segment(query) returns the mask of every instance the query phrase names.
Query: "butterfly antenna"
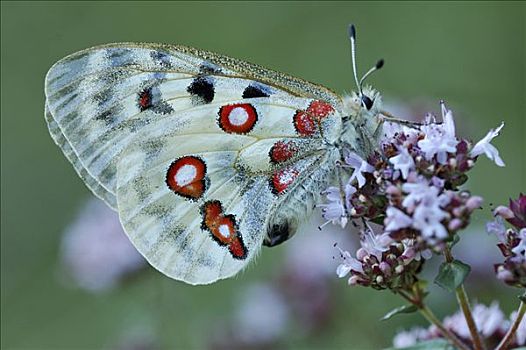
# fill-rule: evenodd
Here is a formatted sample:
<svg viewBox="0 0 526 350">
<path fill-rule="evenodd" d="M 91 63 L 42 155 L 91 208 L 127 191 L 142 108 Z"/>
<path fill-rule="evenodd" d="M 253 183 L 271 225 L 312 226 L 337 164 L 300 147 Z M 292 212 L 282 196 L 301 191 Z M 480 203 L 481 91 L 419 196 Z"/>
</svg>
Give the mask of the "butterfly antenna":
<svg viewBox="0 0 526 350">
<path fill-rule="evenodd" d="M 363 83 L 366 79 L 369 76 L 376 71 L 382 68 L 384 64 L 384 60 L 382 59 L 380 59 L 373 67 L 366 72 L 360 80 L 359 82 L 360 90 Z"/>
<path fill-rule="evenodd" d="M 362 95 L 362 91 L 360 82 L 359 82 L 357 74 L 356 53 L 356 32 L 355 25 L 351 24 L 348 29 L 348 33 L 351 44 L 351 54 L 353 73 L 354 77 L 360 96 Z"/>
</svg>

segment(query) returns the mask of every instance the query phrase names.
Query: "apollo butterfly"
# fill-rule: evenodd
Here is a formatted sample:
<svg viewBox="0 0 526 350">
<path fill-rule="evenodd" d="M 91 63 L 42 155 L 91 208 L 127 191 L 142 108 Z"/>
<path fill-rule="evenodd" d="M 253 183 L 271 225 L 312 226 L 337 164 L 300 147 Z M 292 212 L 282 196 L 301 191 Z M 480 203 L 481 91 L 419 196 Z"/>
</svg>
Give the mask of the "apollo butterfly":
<svg viewBox="0 0 526 350">
<path fill-rule="evenodd" d="M 342 149 L 351 149 L 364 156 L 374 147 L 381 124 L 381 97 L 373 88 L 362 88 L 363 80 L 382 65 L 382 60 L 358 82 L 355 60 L 355 30 L 351 26 L 350 34 L 354 70 L 358 91 L 350 96 L 342 97 L 322 86 L 236 59 L 189 47 L 158 44 L 119 43 L 99 46 L 75 53 L 57 62 L 47 73 L 45 84 L 45 114 L 51 135 L 92 192 L 118 212 L 123 226 L 134 245 L 154 267 L 170 277 L 192 284 L 206 284 L 235 275 L 257 254 L 262 245 L 274 246 L 292 237 L 302 220 L 310 214 L 321 190 L 337 180 L 338 173 L 335 164 L 343 158 Z"/>
</svg>

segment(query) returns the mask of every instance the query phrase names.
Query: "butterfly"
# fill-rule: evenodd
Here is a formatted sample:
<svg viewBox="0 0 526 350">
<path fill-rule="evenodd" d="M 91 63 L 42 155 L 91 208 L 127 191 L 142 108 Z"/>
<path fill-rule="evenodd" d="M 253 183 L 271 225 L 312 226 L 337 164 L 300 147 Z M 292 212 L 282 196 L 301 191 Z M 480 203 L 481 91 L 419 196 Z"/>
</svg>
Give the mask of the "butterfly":
<svg viewBox="0 0 526 350">
<path fill-rule="evenodd" d="M 353 25 L 350 30 L 354 75 L 359 91 L 343 97 L 322 86 L 237 59 L 189 47 L 158 44 L 121 43 L 98 46 L 67 56 L 52 66 L 45 79 L 45 115 L 51 136 L 92 192 L 116 211 L 129 238 L 150 264 L 171 278 L 191 284 L 206 284 L 235 275 L 257 255 L 262 245 L 275 246 L 290 238 L 296 231 L 302 220 L 309 216 L 323 189 L 339 178 L 336 164 L 343 158 L 342 149 L 350 149 L 365 156 L 374 146 L 380 123 L 381 96 L 370 87 L 362 88 L 363 80 L 373 71 L 381 67 L 380 62 L 358 81 L 356 73 L 355 52 L 356 33 Z"/>
</svg>

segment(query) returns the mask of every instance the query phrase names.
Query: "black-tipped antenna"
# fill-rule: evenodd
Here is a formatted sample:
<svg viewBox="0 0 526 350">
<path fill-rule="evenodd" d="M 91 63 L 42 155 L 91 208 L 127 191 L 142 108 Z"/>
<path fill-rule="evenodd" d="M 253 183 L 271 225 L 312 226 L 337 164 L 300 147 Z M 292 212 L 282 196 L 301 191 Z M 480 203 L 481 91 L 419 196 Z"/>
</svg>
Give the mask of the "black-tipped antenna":
<svg viewBox="0 0 526 350">
<path fill-rule="evenodd" d="M 362 83 L 366 80 L 366 78 L 372 74 L 374 72 L 382 68 L 384 64 L 384 60 L 382 59 L 380 59 L 376 64 L 375 66 L 368 70 L 360 80 L 359 82 L 360 90 L 361 90 Z"/>
<path fill-rule="evenodd" d="M 351 54 L 353 73 L 356 84 L 359 91 L 359 94 L 362 95 L 362 92 L 360 83 L 358 79 L 357 73 L 356 54 L 356 32 L 355 25 L 351 24 L 348 29 L 348 33 L 351 44 Z"/>
</svg>

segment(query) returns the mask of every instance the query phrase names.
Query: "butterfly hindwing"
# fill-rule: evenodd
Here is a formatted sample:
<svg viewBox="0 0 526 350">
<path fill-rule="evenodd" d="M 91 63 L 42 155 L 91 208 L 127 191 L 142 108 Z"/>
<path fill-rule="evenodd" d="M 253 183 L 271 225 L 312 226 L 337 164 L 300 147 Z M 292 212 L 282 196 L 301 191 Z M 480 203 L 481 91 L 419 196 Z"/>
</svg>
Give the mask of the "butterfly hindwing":
<svg viewBox="0 0 526 350">
<path fill-rule="evenodd" d="M 46 118 L 52 136 L 92 191 L 118 211 L 124 228 L 139 251 L 157 268 L 173 278 L 195 284 L 209 283 L 233 275 L 245 266 L 257 253 L 264 240 L 267 245 L 275 245 L 292 234 L 300 217 L 311 209 L 313 194 L 330 175 L 328 168 L 340 156 L 326 146 L 335 141 L 340 132 L 339 98 L 328 90 L 313 84 L 238 60 L 186 47 L 157 45 L 117 44 L 86 50 L 63 59 L 52 68 L 46 78 Z"/>
</svg>

